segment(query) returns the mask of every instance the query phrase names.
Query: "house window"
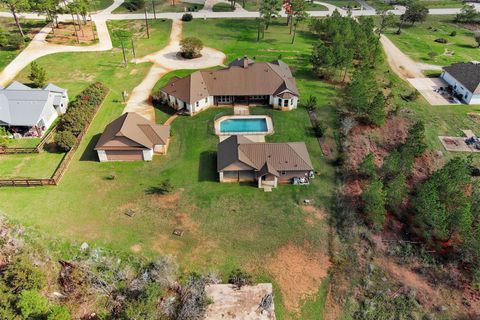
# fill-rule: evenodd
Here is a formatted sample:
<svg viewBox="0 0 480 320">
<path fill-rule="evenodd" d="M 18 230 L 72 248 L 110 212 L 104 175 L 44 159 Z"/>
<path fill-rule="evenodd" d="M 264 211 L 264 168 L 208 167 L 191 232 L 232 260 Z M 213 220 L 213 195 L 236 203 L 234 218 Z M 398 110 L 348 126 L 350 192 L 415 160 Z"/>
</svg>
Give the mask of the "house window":
<svg viewBox="0 0 480 320">
<path fill-rule="evenodd" d="M 199 107 L 199 101 L 196 102 L 196 107 Z"/>
<path fill-rule="evenodd" d="M 208 103 L 208 98 L 209 97 L 205 98 L 205 103 Z"/>
<path fill-rule="evenodd" d="M 286 171 L 281 171 L 281 175 L 286 175 Z"/>
<path fill-rule="evenodd" d="M 288 107 L 289 103 L 289 100 L 287 99 L 286 98 L 283 102 L 283 106 L 286 107 Z"/>
</svg>

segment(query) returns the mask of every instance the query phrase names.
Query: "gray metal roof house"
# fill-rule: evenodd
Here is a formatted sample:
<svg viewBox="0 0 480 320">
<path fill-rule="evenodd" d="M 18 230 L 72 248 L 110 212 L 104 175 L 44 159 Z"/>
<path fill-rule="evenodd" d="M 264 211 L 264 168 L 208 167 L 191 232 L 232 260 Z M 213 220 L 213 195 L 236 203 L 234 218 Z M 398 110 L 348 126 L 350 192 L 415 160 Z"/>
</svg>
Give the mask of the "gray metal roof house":
<svg viewBox="0 0 480 320">
<path fill-rule="evenodd" d="M 65 113 L 68 105 L 68 94 L 67 90 L 51 84 L 42 89 L 36 89 L 32 88 L 15 81 L 5 88 L 0 88 L 0 125 L 12 127 L 35 127 L 47 129 L 54 121 L 58 116 Z"/>
</svg>

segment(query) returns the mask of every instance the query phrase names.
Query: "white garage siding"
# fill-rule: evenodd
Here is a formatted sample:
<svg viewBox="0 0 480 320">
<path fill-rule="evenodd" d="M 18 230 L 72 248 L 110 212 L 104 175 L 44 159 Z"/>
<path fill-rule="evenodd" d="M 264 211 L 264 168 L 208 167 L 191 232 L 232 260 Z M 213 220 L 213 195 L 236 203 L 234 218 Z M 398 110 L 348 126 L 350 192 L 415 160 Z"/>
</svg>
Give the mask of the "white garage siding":
<svg viewBox="0 0 480 320">
<path fill-rule="evenodd" d="M 480 95 L 473 95 L 473 93 L 467 89 L 460 83 L 450 74 L 445 71 L 441 73 L 441 78 L 442 78 L 450 85 L 451 85 L 456 92 L 463 97 L 463 100 L 468 104 L 475 104 L 480 103 Z"/>
</svg>

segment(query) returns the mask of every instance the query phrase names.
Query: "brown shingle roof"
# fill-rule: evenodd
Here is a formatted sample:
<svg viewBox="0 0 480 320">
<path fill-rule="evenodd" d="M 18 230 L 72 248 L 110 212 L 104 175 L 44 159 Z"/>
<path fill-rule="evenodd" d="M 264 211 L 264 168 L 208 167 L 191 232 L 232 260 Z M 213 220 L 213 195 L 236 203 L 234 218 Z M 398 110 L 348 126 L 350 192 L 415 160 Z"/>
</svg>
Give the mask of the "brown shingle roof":
<svg viewBox="0 0 480 320">
<path fill-rule="evenodd" d="M 162 91 L 178 98 L 190 104 L 200 100 L 208 96 L 216 96 L 229 95 L 233 96 L 252 95 L 269 95 L 280 94 L 286 90 L 297 97 L 299 95 L 294 78 L 289 67 L 281 61 L 275 61 L 270 63 L 264 62 L 255 62 L 245 57 L 246 58 L 234 60 L 227 68 L 221 70 L 203 71 L 199 71 L 181 79 L 176 79 L 172 78 L 166 86 L 161 89 Z"/>
<path fill-rule="evenodd" d="M 480 63 L 472 62 L 466 63 L 455 63 L 449 66 L 442 68 L 451 75 L 457 80 L 465 87 L 471 92 L 475 94 L 480 94 Z"/>
<path fill-rule="evenodd" d="M 157 125 L 152 123 L 138 114 L 133 112 L 127 112 L 109 124 L 105 129 L 95 147 L 95 150 L 118 149 L 153 149 L 154 145 L 165 145 L 167 142 L 170 135 L 170 126 Z"/>
<path fill-rule="evenodd" d="M 240 161 L 252 167 L 256 170 L 262 172 L 263 171 L 274 174 L 278 171 L 306 171 L 313 170 L 313 166 L 310 159 L 308 151 L 304 142 L 270 143 L 255 143 L 242 136 L 232 136 L 218 144 L 217 165 L 217 170 L 221 171 L 228 166 L 236 161 Z"/>
</svg>

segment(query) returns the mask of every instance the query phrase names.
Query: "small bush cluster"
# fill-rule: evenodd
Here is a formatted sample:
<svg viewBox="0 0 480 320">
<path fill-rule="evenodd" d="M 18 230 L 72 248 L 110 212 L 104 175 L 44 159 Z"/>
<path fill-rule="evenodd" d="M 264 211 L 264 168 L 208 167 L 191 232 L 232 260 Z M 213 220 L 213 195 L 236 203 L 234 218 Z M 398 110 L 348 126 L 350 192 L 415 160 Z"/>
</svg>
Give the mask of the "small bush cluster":
<svg viewBox="0 0 480 320">
<path fill-rule="evenodd" d="M 102 103 L 109 89 L 103 84 L 98 82 L 91 85 L 78 95 L 75 100 L 70 103 L 66 114 L 61 117 L 58 127 L 58 131 L 55 137 L 55 142 L 60 149 L 64 151 L 68 151 L 72 148 L 76 141 L 77 137 L 94 116 L 96 108 Z"/>
<path fill-rule="evenodd" d="M 21 48 L 25 45 L 26 39 L 25 39 L 20 35 L 16 33 L 10 33 L 0 29 L 0 48 L 8 50 L 17 50 Z"/>
<path fill-rule="evenodd" d="M 145 7 L 145 0 L 127 0 L 123 5 L 126 9 L 132 12 L 135 11 L 146 8 Z"/>
<path fill-rule="evenodd" d="M 183 13 L 181 20 L 185 22 L 188 22 L 193 20 L 193 15 L 189 13 L 185 13 L 184 15 Z"/>
<path fill-rule="evenodd" d="M 60 305 L 50 303 L 48 299 L 41 294 L 41 290 L 46 286 L 46 280 L 41 270 L 31 264 L 28 258 L 24 256 L 18 256 L 6 266 L 6 268 L 0 272 L 0 319 L 47 319 L 66 320 L 71 319 L 68 309 Z"/>
</svg>

